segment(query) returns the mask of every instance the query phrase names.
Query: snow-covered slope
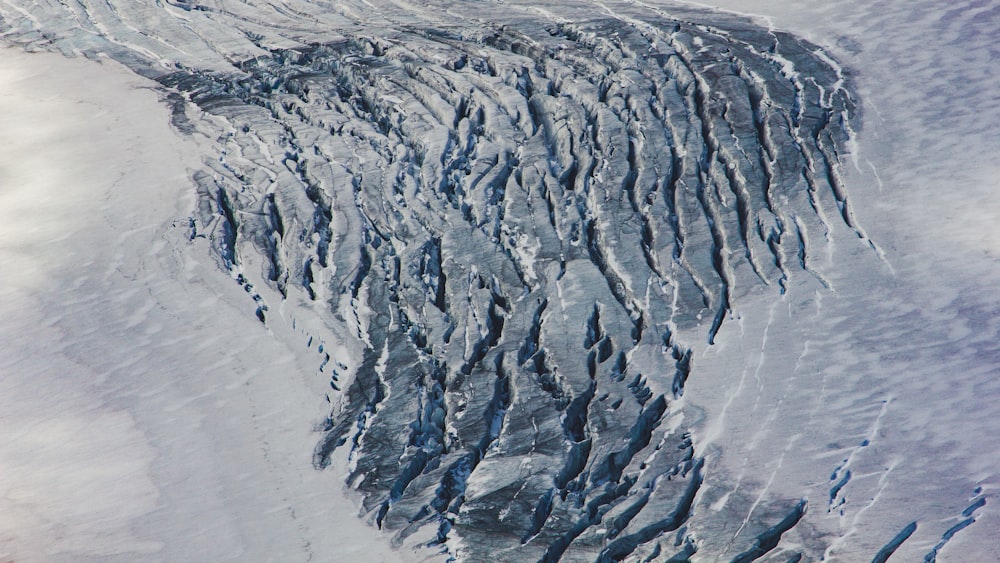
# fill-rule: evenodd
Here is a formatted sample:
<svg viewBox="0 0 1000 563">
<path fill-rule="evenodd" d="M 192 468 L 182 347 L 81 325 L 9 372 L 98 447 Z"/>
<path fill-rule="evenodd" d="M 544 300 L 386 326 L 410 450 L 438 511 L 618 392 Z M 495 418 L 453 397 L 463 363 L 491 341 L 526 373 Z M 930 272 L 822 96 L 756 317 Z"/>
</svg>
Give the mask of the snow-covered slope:
<svg viewBox="0 0 1000 563">
<path fill-rule="evenodd" d="M 1000 104 L 995 94 L 1000 72 L 990 62 L 997 54 L 994 30 L 1000 16 L 994 3 L 956 2 L 945 7 L 933 2 L 892 2 L 867 5 L 854 2 L 803 2 L 789 10 L 769 2 L 734 1 L 716 3 L 728 9 L 769 16 L 767 22 L 829 47 L 854 78 L 864 125 L 844 169 L 858 220 L 884 251 L 889 272 L 853 258 L 850 250 L 839 242 L 831 279 L 835 290 L 815 318 L 833 330 L 806 319 L 790 337 L 809 342 L 809 356 L 819 373 L 835 375 L 812 388 L 824 398 L 811 420 L 828 428 L 816 451 L 837 443 L 830 488 L 837 539 L 828 552 L 830 558 L 851 561 L 883 548 L 876 536 L 906 538 L 891 560 L 993 561 L 1000 559 L 1000 517 L 992 504 L 997 485 L 996 461 L 1000 456 L 996 410 L 998 360 L 998 309 L 992 292 L 1000 283 L 998 175 L 994 156 L 1000 149 L 992 124 L 1000 122 Z M 788 451 L 800 458 L 809 454 L 800 442 Z M 744 465 L 743 454 L 734 452 L 733 465 Z M 778 471 L 774 482 L 780 484 L 790 474 Z M 861 438 L 852 444 L 844 438 L 850 434 Z M 789 455 L 781 465 L 787 472 Z"/>
<path fill-rule="evenodd" d="M 355 518 L 357 501 L 343 495 L 335 477 L 314 471 L 309 461 L 315 438 L 310 424 L 323 408 L 323 381 L 311 379 L 312 355 L 301 357 L 297 335 L 265 330 L 245 305 L 246 293 L 215 266 L 208 244 L 188 241 L 188 217 L 195 202 L 190 173 L 200 167 L 201 139 L 183 138 L 169 127 L 170 114 L 155 83 L 138 78 L 119 64 L 5 50 L 0 55 L 0 144 L 0 260 L 2 277 L 0 335 L 0 553 L 6 561 L 197 561 L 274 558 L 284 560 L 330 559 L 404 560 L 380 545 L 373 530 Z"/>
<path fill-rule="evenodd" d="M 1000 110 L 988 93 L 997 77 L 974 66 L 992 47 L 976 26 L 992 17 L 989 6 L 863 8 L 848 2 L 781 7 L 734 2 L 723 7 L 771 16 L 760 20 L 695 4 L 593 3 L 210 2 L 62 4 L 8 0 L 0 3 L 0 29 L 7 44 L 103 61 L 3 53 L 6 113 L 2 174 L 3 341 L 0 488 L 16 509 L 4 514 L 0 534 L 12 559 L 274 559 L 647 560 L 997 560 L 997 525 L 997 310 L 983 290 L 1000 282 L 989 154 L 999 143 L 985 126 Z M 362 523 L 344 481 L 362 494 Z M 955 87 L 976 111 L 959 106 L 947 89 Z"/>
</svg>

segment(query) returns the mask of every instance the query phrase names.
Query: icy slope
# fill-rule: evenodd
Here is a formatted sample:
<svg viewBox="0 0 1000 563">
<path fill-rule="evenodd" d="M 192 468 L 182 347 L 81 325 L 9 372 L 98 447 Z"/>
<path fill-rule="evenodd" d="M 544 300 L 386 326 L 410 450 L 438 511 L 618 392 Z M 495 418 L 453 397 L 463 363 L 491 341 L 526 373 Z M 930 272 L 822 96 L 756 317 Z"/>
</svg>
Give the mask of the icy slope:
<svg viewBox="0 0 1000 563">
<path fill-rule="evenodd" d="M 953 401 L 989 397 L 993 333 L 965 328 L 971 318 L 994 319 L 988 312 L 947 314 L 948 299 L 969 299 L 960 286 L 923 310 L 912 300 L 934 291 L 900 274 L 892 228 L 874 226 L 893 211 L 879 208 L 877 187 L 863 164 L 881 171 L 869 115 L 862 133 L 854 78 L 822 48 L 744 18 L 699 7 L 608 3 L 537 4 L 273 3 L 75 4 L 3 3 L 5 39 L 12 44 L 113 58 L 164 87 L 175 129 L 198 141 L 203 160 L 191 173 L 197 195 L 168 236 L 172 259 L 149 267 L 150 275 L 179 279 L 171 260 L 189 265 L 182 281 L 208 291 L 201 306 L 224 325 L 209 342 L 230 352 L 217 360 L 172 355 L 169 363 L 207 374 L 187 391 L 193 397 L 227 395 L 239 380 L 210 372 L 276 363 L 248 405 L 217 398 L 212 418 L 253 431 L 212 462 L 267 467 L 294 520 L 304 513 L 298 533 L 259 532 L 254 508 L 220 476 L 219 509 L 234 518 L 233 553 L 307 553 L 335 561 L 339 543 L 319 532 L 330 519 L 317 502 L 344 503 L 336 475 L 320 471 L 333 455 L 350 456 L 348 482 L 365 495 L 363 510 L 396 543 L 470 560 L 755 559 L 921 557 L 967 537 L 965 554 L 996 553 L 974 519 L 991 517 L 989 451 L 971 440 L 949 443 L 962 421 Z M 963 392 L 941 393 L 919 352 L 962 344 L 944 366 Z M 111 378 L 141 396 L 126 408 L 145 412 L 175 387 Z M 150 415 L 143 427 L 169 441 L 172 419 Z M 172 550 L 185 525 L 174 520 L 157 535 Z M 946 451 L 963 464 L 957 475 L 927 455 Z M 110 293 L 99 309 L 127 307 L 129 294 Z M 190 479 L 195 490 L 225 470 L 209 468 Z M 175 303 L 179 333 L 185 319 L 205 315 Z M 933 319 L 948 326 L 950 346 L 939 344 Z M 127 349 L 150 350 L 152 341 L 132 336 Z M 227 432 L 204 430 L 211 439 L 227 441 Z M 123 349 L 105 338 L 92 348 Z M 172 351 L 190 338 L 166 338 Z M 278 417 L 259 421 L 254 407 Z M 992 435 L 973 425 L 967 436 Z"/>
</svg>

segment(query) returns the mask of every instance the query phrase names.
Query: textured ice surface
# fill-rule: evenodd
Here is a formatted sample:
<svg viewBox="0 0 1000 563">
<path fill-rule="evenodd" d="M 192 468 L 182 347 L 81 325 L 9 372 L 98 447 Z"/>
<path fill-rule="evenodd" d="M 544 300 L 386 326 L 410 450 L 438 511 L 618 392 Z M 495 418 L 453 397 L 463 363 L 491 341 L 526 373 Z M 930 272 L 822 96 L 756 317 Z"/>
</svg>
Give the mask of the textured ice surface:
<svg viewBox="0 0 1000 563">
<path fill-rule="evenodd" d="M 347 456 L 347 481 L 364 495 L 363 512 L 406 557 L 451 556 L 468 560 L 777 560 L 994 559 L 996 463 L 996 307 L 981 290 L 996 284 L 996 205 L 983 155 L 996 146 L 980 123 L 999 111 L 985 93 L 995 77 L 970 74 L 947 36 L 964 37 L 991 14 L 987 5 L 924 13 L 900 5 L 870 13 L 848 3 L 807 4 L 758 21 L 701 6 L 630 3 L 364 3 L 80 3 L 74 6 L 10 1 L 0 4 L 5 41 L 25 47 L 112 58 L 158 83 L 175 129 L 189 139 L 192 188 L 95 178 L 91 186 L 138 187 L 165 200 L 143 217 L 126 201 L 104 207 L 110 228 L 80 231 L 120 237 L 115 253 L 54 261 L 103 276 L 101 297 L 88 301 L 84 282 L 40 294 L 47 305 L 32 308 L 15 292 L 10 311 L 51 311 L 61 301 L 71 304 L 54 323 L 67 338 L 72 366 L 83 365 L 103 384 L 85 411 L 102 413 L 86 426 L 110 428 L 80 446 L 82 455 L 116 462 L 116 444 L 134 444 L 135 458 L 170 457 L 159 474 L 122 461 L 112 475 L 130 476 L 129 516 L 143 522 L 120 541 L 121 521 L 78 532 L 82 547 L 20 547 L 86 555 L 159 553 L 166 558 L 276 555 L 333 560 L 346 556 L 344 536 L 325 532 L 345 505 L 338 472 L 312 470 Z M 29 345 L 9 344 L 14 353 L 4 384 L 62 369 Z M 152 303 L 117 280 L 138 259 Z M 222 540 L 178 543 L 206 522 L 223 522 Z M 10 226 L 18 250 L 43 240 Z M 960 86 L 977 114 L 940 93 Z M 146 365 L 162 351 L 169 373 L 155 378 Z M 30 315 L 4 331 L 49 323 Z M 67 527 L 77 520 L 61 514 L 45 518 Z M 730 8 L 765 13 L 774 7 L 734 5 Z M 124 170 L 149 170 L 146 161 L 129 161 Z M 100 479 L 77 488 L 102 494 Z M 776 29 L 803 31 L 815 44 Z M 18 456 L 33 452 L 19 437 Z"/>
</svg>

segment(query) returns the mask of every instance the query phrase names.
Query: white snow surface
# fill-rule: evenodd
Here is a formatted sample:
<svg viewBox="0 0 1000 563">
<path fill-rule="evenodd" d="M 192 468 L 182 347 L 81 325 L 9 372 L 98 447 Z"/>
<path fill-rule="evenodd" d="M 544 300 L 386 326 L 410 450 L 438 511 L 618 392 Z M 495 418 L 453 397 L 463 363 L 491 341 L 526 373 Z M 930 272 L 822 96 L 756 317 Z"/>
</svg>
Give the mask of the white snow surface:
<svg viewBox="0 0 1000 563">
<path fill-rule="evenodd" d="M 174 133 L 154 86 L 117 64 L 6 50 L 0 51 L 0 342 L 0 557 L 5 561 L 137 561 L 311 560 L 319 553 L 336 553 L 336 560 L 403 561 L 358 515 L 358 501 L 342 491 L 344 459 L 331 473 L 312 470 L 311 457 L 326 379 L 309 380 L 315 358 L 300 358 L 289 343 L 306 339 L 302 334 L 277 334 L 264 328 L 246 308 L 246 294 L 211 261 L 207 247 L 179 249 L 193 197 L 189 168 L 198 165 L 199 145 Z"/>
<path fill-rule="evenodd" d="M 218 267 L 205 243 L 184 243 L 194 196 L 189 176 L 212 141 L 173 133 L 156 87 L 116 64 L 0 50 L 0 451 L 0 558 L 17 561 L 418 560 L 430 551 L 391 550 L 380 533 L 357 518 L 357 500 L 341 489 L 346 461 L 319 473 L 310 464 L 328 378 L 315 376 L 316 354 L 300 345 L 311 336 L 338 350 L 337 329 L 307 320 L 307 305 L 289 301 L 265 327 L 247 312 L 247 296 Z M 781 518 L 789 509 L 768 499 L 807 498 L 809 528 L 795 527 L 772 557 L 789 556 L 797 542 L 825 541 L 828 561 L 866 561 L 911 521 L 919 525 L 890 560 L 918 561 L 935 548 L 975 499 L 986 498 L 972 525 L 955 533 L 936 556 L 941 561 L 1000 561 L 1000 307 L 994 294 L 1000 285 L 1000 150 L 1000 69 L 997 65 L 1000 6 L 987 2 L 812 0 L 790 3 L 755 0 L 713 0 L 712 7 L 765 16 L 764 24 L 796 33 L 828 49 L 855 80 L 864 115 L 853 153 L 844 163 L 853 209 L 881 256 L 844 227 L 832 231 L 831 255 L 815 265 L 831 286 L 796 287 L 778 299 L 771 293 L 742 297 L 712 346 L 696 346 L 697 376 L 689 380 L 685 400 L 703 418 L 694 425 L 695 445 L 711 467 L 691 519 L 729 519 L 733 538 L 701 538 L 718 545 L 736 538 L 751 517 Z M 752 514 L 729 514 L 726 502 L 735 495 L 754 499 Z"/>
<path fill-rule="evenodd" d="M 1000 150 L 995 124 L 1000 122 L 1000 69 L 993 63 L 999 47 L 992 31 L 1000 20 L 1000 6 L 989 2 L 903 2 L 804 1 L 792 4 L 757 1 L 725 0 L 709 3 L 718 8 L 767 17 L 761 23 L 798 34 L 826 48 L 855 79 L 864 116 L 854 152 L 845 164 L 854 212 L 884 256 L 884 263 L 858 254 L 849 234 L 834 238 L 835 257 L 820 269 L 834 290 L 817 289 L 814 295 L 789 295 L 780 303 L 742 304 L 744 323 L 726 326 L 717 346 L 706 350 L 698 368 L 716 376 L 692 382 L 691 397 L 719 396 L 720 404 L 705 406 L 705 431 L 718 433 L 718 462 L 732 475 L 768 475 L 764 482 L 725 484 L 724 494 L 804 496 L 811 512 L 830 511 L 820 522 L 837 538 L 826 551 L 828 560 L 855 561 L 879 551 L 881 541 L 915 520 L 918 530 L 893 554 L 891 561 L 921 561 L 953 526 L 964 520 L 963 510 L 983 491 L 988 501 L 974 515 L 976 523 L 954 534 L 937 556 L 939 561 L 1000 561 L 1000 514 L 995 501 L 1000 482 L 1000 420 L 997 399 L 1000 395 L 1000 311 L 994 293 L 1000 285 L 1000 175 L 995 156 Z M 745 378 L 735 409 L 724 407 L 736 381 Z M 831 487 L 849 468 L 853 477 L 830 499 Z M 816 469 L 826 464 L 836 475 L 829 483 Z"/>
</svg>

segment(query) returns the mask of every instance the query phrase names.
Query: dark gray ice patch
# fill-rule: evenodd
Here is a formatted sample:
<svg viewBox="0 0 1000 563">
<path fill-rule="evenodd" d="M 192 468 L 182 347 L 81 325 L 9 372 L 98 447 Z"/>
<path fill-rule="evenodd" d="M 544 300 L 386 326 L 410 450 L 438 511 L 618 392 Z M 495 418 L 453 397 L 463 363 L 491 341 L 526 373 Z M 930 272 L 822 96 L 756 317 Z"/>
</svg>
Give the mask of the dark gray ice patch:
<svg viewBox="0 0 1000 563">
<path fill-rule="evenodd" d="M 827 228 L 819 211 L 829 201 L 853 228 L 832 151 L 844 141 L 855 103 L 811 45 L 746 26 L 734 33 L 638 11 L 643 26 L 609 18 L 500 26 L 474 40 L 412 27 L 378 39 L 359 37 L 293 50 L 277 50 L 241 65 L 242 76 L 179 73 L 162 79 L 206 110 L 239 123 L 234 142 L 251 147 L 250 135 L 294 159 L 284 180 L 308 197 L 256 196 L 252 169 L 233 164 L 226 191 L 216 193 L 223 216 L 220 249 L 232 247 L 229 216 L 262 205 L 263 213 L 243 214 L 240 237 L 259 237 L 271 284 L 299 283 L 309 296 L 350 293 L 354 303 L 386 321 L 372 324 L 369 342 L 392 341 L 386 370 L 376 378 L 377 343 L 347 393 L 349 404 L 316 448 L 320 468 L 337 446 L 351 441 L 366 508 L 401 540 L 425 524 L 437 526 L 440 546 L 459 536 L 461 558 L 507 557 L 511 560 L 590 558 L 611 561 L 659 549 L 658 537 L 679 527 L 690 508 L 667 520 L 645 517 L 696 492 L 702 469 L 675 469 L 693 461 L 676 445 L 687 438 L 653 435 L 690 378 L 698 375 L 683 339 L 699 332 L 712 343 L 738 291 L 762 283 L 784 288 L 795 275 L 811 276 L 807 258 Z M 802 515 L 804 505 L 744 550 L 747 562 L 771 550 Z M 363 236 L 332 241 L 332 206 L 349 201 Z M 491 472 L 506 459 L 535 468 L 514 479 Z M 316 174 L 335 159 L 350 181 L 345 185 Z M 353 267 L 329 270 L 330 256 L 349 251 L 358 257 Z M 557 295 L 574 286 L 588 305 L 566 302 Z M 657 479 L 675 479 L 688 484 L 667 496 Z M 497 520 L 499 509 L 524 514 L 524 519 Z M 811 81 L 786 74 L 785 59 Z M 321 269 L 327 287 L 313 287 Z M 821 97 L 812 79 L 828 87 Z M 544 434 L 525 433 L 524 422 Z"/>
<path fill-rule="evenodd" d="M 104 52 L 168 88 L 174 124 L 182 133 L 194 130 L 183 104 L 191 103 L 228 124 L 218 156 L 196 175 L 199 198 L 191 235 L 209 237 L 222 265 L 245 287 L 262 322 L 269 308 L 251 282 L 272 287 L 276 300 L 302 294 L 328 323 L 351 327 L 364 353 L 359 365 L 334 368 L 328 384 L 346 400 L 342 410 L 328 412 L 312 460 L 321 470 L 338 447 L 351 447 L 352 481 L 365 496 L 364 510 L 399 543 L 426 527 L 437 532 L 431 545 L 463 560 L 684 560 L 718 529 L 687 527 L 708 465 L 696 457 L 688 428 L 664 424 L 697 372 L 691 342 L 713 343 L 741 295 L 764 286 L 777 295 L 796 279 L 822 279 L 812 266 L 834 219 L 860 235 L 838 167 L 856 111 L 849 82 L 814 45 L 730 15 L 685 9 L 674 16 L 625 3 L 598 14 L 592 5 L 569 4 L 554 18 L 485 3 L 452 12 L 447 27 L 422 12 L 390 26 L 391 5 L 369 26 L 319 30 L 289 11 L 282 29 L 224 14 L 257 54 L 220 73 L 176 64 L 171 68 L 98 35 L 80 49 L 89 54 Z M 774 526 L 734 547 L 747 562 L 770 552 L 805 513 L 802 502 Z M 848 471 L 830 486 L 831 504 L 847 483 Z M 171 6 L 182 11 L 217 10 L 182 1 Z M 35 35 L 10 33 L 8 41 L 37 42 Z"/>
</svg>

